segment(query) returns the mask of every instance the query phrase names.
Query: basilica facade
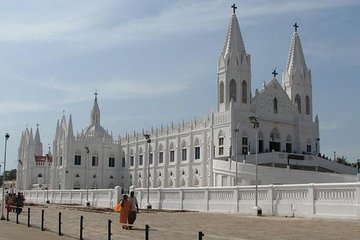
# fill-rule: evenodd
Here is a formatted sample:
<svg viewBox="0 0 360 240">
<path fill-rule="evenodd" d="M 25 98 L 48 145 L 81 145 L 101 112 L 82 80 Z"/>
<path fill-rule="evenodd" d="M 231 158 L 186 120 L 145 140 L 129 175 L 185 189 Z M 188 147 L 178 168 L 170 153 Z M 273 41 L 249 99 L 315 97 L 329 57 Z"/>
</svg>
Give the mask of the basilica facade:
<svg viewBox="0 0 360 240">
<path fill-rule="evenodd" d="M 150 129 L 145 131 L 125 135 L 116 139 L 100 125 L 100 110 L 96 93 L 89 124 L 81 133 L 74 135 L 71 115 L 68 120 L 64 117 L 58 121 L 52 151 L 43 156 L 38 129 L 34 141 L 31 130 L 25 129 L 19 149 L 19 158 L 23 164 L 18 163 L 18 188 L 28 189 L 39 181 L 44 172 L 48 172 L 48 178 L 42 181 L 52 189 L 111 188 L 117 185 L 127 188 L 131 186 L 138 188 L 150 186 L 156 188 L 218 186 L 214 173 L 214 161 L 232 161 L 256 154 L 276 152 L 315 156 L 320 152 L 319 133 L 319 120 L 313 113 L 312 81 L 311 72 L 306 64 L 296 23 L 291 38 L 288 59 L 282 75 L 282 82 L 278 82 L 276 70 L 271 79 L 252 94 L 251 63 L 250 55 L 246 50 L 234 8 L 229 22 L 222 52 L 219 57 L 216 81 L 217 87 L 217 109 L 207 114 L 204 118 Z M 251 123 L 249 118 L 256 119 L 256 124 Z"/>
</svg>

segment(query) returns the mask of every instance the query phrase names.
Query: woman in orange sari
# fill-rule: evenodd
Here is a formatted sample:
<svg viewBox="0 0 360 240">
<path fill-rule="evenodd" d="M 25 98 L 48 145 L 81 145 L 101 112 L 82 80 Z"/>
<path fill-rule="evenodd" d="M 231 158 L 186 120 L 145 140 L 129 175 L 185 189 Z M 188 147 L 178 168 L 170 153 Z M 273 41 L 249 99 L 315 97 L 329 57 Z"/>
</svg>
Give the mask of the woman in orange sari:
<svg viewBox="0 0 360 240">
<path fill-rule="evenodd" d="M 120 202 L 121 207 L 120 216 L 120 223 L 123 224 L 122 227 L 124 229 L 129 229 L 127 225 L 128 221 L 128 217 L 130 213 L 132 210 L 132 206 L 130 201 L 128 201 L 128 196 L 125 194 L 124 193 L 122 200 Z"/>
</svg>

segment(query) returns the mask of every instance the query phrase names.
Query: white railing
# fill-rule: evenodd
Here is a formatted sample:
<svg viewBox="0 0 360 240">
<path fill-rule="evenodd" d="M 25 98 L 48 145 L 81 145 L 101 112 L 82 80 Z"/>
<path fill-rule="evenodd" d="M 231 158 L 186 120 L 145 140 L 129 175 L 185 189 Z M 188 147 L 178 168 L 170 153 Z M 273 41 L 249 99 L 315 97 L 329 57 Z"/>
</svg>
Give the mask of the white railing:
<svg viewBox="0 0 360 240">
<path fill-rule="evenodd" d="M 309 184 L 275 185 L 262 185 L 258 187 L 258 203 L 262 210 L 264 215 L 287 216 L 315 217 L 334 218 L 347 218 L 360 219 L 360 182 L 354 183 Z M 237 187 L 182 188 L 166 188 L 150 189 L 150 202 L 154 208 L 159 209 L 188 210 L 253 214 L 252 209 L 255 204 L 255 186 L 239 186 Z M 147 200 L 147 189 L 137 189 L 136 194 L 141 208 L 144 208 Z"/>
<path fill-rule="evenodd" d="M 25 196 L 26 203 L 30 203 L 45 204 L 48 200 L 50 203 L 61 204 L 72 204 L 85 205 L 88 198 L 91 206 L 104 207 L 113 207 L 121 198 L 121 187 L 116 187 L 113 189 L 89 189 L 88 192 L 84 189 L 78 190 L 27 190 L 23 191 Z"/>
<path fill-rule="evenodd" d="M 350 183 L 311 184 L 275 185 L 262 185 L 258 186 L 258 203 L 261 208 L 264 215 L 287 216 L 315 217 L 334 218 L 345 218 L 360 219 L 360 182 Z M 195 188 L 157 188 L 150 189 L 150 203 L 154 209 L 191 210 L 199 211 L 222 212 L 251 214 L 255 203 L 255 186 L 239 186 L 237 187 L 217 187 Z M 86 190 L 28 190 L 23 192 L 25 193 L 26 202 L 38 203 L 43 204 L 48 198 L 50 203 L 67 204 L 80 204 L 85 205 L 86 197 Z M 114 189 L 109 189 L 89 190 L 88 195 L 91 206 L 106 207 L 111 207 L 120 200 L 121 194 L 121 188 L 117 187 Z M 141 208 L 145 208 L 147 199 L 147 189 L 135 189 L 135 191 Z"/>
</svg>

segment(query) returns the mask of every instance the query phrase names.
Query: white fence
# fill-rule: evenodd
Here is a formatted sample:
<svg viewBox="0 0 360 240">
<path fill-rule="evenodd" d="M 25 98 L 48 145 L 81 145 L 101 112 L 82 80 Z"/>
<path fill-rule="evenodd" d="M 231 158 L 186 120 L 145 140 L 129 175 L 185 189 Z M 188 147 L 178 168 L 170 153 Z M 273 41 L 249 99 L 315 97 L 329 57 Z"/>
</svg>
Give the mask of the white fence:
<svg viewBox="0 0 360 240">
<path fill-rule="evenodd" d="M 30 203 L 45 204 L 48 200 L 50 203 L 61 204 L 71 204 L 86 205 L 86 201 L 88 200 L 91 206 L 104 207 L 113 207 L 121 198 L 121 187 L 116 187 L 113 189 L 93 189 L 86 191 L 85 189 L 79 190 L 27 190 L 23 191 L 25 195 L 26 203 Z"/>
<path fill-rule="evenodd" d="M 263 215 L 290 216 L 360 219 L 360 182 L 355 183 L 309 184 L 285 185 L 263 185 L 258 187 L 258 204 L 262 209 Z M 228 187 L 184 188 L 150 189 L 149 200 L 154 209 L 192 210 L 199 211 L 219 212 L 252 214 L 255 203 L 255 186 L 240 186 L 238 187 Z M 107 207 L 112 207 L 120 198 L 121 189 L 117 186 L 115 189 L 103 190 L 89 190 L 89 200 L 92 206 Z M 74 204 L 85 204 L 86 198 L 85 199 L 86 190 L 49 190 L 48 195 L 51 203 Z M 25 191 L 26 202 L 46 203 L 46 191 L 33 190 L 31 191 Z M 144 208 L 147 201 L 147 189 L 136 189 L 136 195 L 138 199 L 140 207 Z"/>
</svg>

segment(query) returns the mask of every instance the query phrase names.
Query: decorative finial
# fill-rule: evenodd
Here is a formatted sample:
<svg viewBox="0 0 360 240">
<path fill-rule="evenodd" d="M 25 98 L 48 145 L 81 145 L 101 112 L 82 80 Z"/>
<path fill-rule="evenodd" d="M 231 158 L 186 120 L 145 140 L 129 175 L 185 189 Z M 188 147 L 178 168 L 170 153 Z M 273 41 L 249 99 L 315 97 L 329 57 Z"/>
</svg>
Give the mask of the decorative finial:
<svg viewBox="0 0 360 240">
<path fill-rule="evenodd" d="M 297 32 L 297 28 L 299 27 L 297 23 L 295 22 L 296 23 L 292 26 L 295 28 L 295 32 Z"/>
<path fill-rule="evenodd" d="M 97 99 L 97 95 L 98 97 L 97 89 L 94 94 L 95 98 L 96 101 Z"/>
<path fill-rule="evenodd" d="M 36 125 L 38 129 L 39 125 L 39 124 L 37 123 Z"/>
<path fill-rule="evenodd" d="M 65 110 L 62 111 L 63 115 L 64 117 L 65 115 Z"/>
<path fill-rule="evenodd" d="M 233 8 L 233 12 L 235 15 L 235 12 L 237 8 L 235 4 L 234 4 L 230 7 Z"/>
<path fill-rule="evenodd" d="M 275 67 L 272 73 L 274 77 L 275 79 L 278 74 L 276 71 L 276 68 Z"/>
</svg>

